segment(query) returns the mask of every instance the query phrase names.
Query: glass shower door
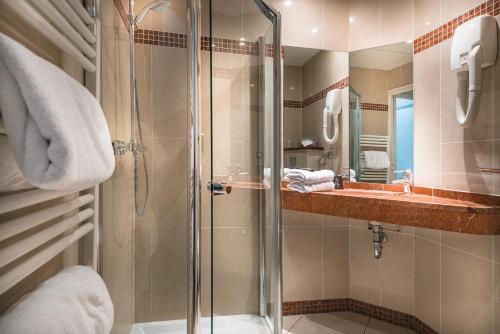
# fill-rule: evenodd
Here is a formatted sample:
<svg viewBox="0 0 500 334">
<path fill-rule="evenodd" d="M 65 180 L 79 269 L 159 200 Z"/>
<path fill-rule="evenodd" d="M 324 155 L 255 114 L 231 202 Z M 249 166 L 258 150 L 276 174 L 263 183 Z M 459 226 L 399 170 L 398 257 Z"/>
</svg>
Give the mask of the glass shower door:
<svg viewBox="0 0 500 334">
<path fill-rule="evenodd" d="M 210 13 L 207 20 L 202 19 L 202 37 L 206 31 L 211 38 L 202 39 L 202 90 L 205 97 L 202 101 L 202 194 L 201 201 L 202 217 L 201 248 L 202 316 L 210 316 L 211 333 L 272 333 L 272 328 L 281 331 L 281 269 L 280 210 L 280 134 L 281 120 L 279 111 L 281 79 L 279 62 L 280 58 L 279 45 L 278 30 L 279 16 L 262 1 L 247 0 L 235 1 L 211 0 L 209 4 Z"/>
</svg>

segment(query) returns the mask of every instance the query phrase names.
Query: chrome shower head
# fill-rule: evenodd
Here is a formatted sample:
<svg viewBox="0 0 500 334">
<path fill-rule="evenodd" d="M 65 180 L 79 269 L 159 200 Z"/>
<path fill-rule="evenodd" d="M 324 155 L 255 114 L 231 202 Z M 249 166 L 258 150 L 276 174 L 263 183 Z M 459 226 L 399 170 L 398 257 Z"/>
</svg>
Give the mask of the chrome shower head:
<svg viewBox="0 0 500 334">
<path fill-rule="evenodd" d="M 160 12 L 164 11 L 170 6 L 171 2 L 167 0 L 158 0 L 152 2 L 148 4 L 141 10 L 137 16 L 136 16 L 134 21 L 135 25 L 138 25 L 149 11 L 150 10 L 157 11 L 155 12 Z"/>
</svg>

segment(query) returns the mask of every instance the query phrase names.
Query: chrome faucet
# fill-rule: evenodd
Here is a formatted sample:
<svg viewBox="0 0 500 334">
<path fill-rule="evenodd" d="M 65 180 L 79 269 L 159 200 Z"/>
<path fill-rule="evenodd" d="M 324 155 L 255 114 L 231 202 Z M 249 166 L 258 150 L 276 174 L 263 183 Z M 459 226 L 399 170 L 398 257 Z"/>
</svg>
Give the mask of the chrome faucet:
<svg viewBox="0 0 500 334">
<path fill-rule="evenodd" d="M 394 173 L 403 173 L 403 179 L 397 180 L 395 180 L 391 183 L 399 184 L 403 184 L 404 188 L 404 193 L 411 193 L 411 187 L 414 186 L 414 175 L 411 169 L 406 169 L 404 170 L 394 171 Z"/>
</svg>

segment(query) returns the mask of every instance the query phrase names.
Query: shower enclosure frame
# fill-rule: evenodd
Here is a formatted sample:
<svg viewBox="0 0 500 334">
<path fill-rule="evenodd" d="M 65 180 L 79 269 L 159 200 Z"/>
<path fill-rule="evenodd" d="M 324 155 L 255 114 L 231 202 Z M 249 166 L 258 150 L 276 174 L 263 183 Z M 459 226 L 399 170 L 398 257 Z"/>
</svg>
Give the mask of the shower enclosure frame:
<svg viewBox="0 0 500 334">
<path fill-rule="evenodd" d="M 187 0 L 187 37 L 188 59 L 188 98 L 189 130 L 188 147 L 189 163 L 188 234 L 188 281 L 187 334 L 201 334 L 201 278 L 200 245 L 201 226 L 200 205 L 200 193 L 203 189 L 201 183 L 201 134 L 200 130 L 201 98 L 201 0 Z M 273 88 L 273 165 L 274 169 L 271 174 L 273 209 L 273 250 L 274 270 L 273 281 L 274 285 L 273 294 L 273 333 L 280 334 L 282 330 L 282 232 L 281 197 L 281 178 L 282 162 L 281 158 L 282 144 L 282 100 L 281 83 L 282 79 L 281 70 L 281 14 L 263 0 L 253 0 L 264 16 L 270 20 L 273 26 Z M 261 304 L 265 297 L 265 292 L 262 288 L 260 292 Z M 260 237 L 259 246 L 263 250 L 265 240 Z M 259 273 L 264 274 L 261 263 Z"/>
</svg>

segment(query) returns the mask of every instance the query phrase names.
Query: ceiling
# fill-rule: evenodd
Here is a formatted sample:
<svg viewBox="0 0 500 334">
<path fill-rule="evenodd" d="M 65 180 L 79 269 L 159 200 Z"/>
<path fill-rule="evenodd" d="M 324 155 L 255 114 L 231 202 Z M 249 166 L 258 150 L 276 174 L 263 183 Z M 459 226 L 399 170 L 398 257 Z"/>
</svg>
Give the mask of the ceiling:
<svg viewBox="0 0 500 334">
<path fill-rule="evenodd" d="M 284 46 L 284 65 L 301 67 L 305 64 L 317 54 L 320 50 L 316 49 L 304 48 L 298 47 Z"/>
<path fill-rule="evenodd" d="M 352 52 L 351 51 L 349 59 L 350 61 L 350 66 L 356 67 L 385 70 L 391 70 L 395 68 L 413 62 L 413 47 L 412 43 L 405 43 L 400 43 Z"/>
</svg>

